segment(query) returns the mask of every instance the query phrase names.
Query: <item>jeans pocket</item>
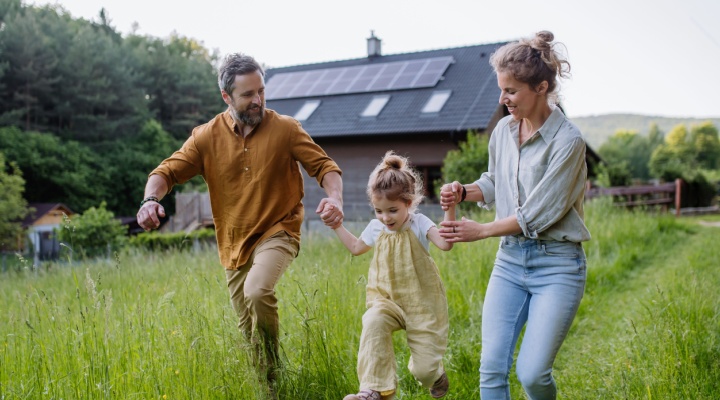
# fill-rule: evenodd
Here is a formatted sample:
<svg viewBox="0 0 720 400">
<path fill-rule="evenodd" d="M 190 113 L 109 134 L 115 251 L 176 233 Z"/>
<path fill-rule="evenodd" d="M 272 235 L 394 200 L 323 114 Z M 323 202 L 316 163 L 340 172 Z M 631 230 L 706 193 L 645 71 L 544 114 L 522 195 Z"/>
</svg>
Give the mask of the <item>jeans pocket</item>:
<svg viewBox="0 0 720 400">
<path fill-rule="evenodd" d="M 578 250 L 578 246 L 576 243 L 568 242 L 550 242 L 542 244 L 542 250 L 545 255 L 555 257 L 574 258 L 578 258 L 580 254 Z"/>
</svg>

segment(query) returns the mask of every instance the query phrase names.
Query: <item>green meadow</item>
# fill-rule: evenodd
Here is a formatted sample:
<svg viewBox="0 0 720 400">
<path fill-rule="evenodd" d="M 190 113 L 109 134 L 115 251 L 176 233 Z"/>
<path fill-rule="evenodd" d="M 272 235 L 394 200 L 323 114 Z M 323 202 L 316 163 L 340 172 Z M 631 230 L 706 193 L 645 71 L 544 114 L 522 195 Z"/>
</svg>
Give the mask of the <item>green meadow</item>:
<svg viewBox="0 0 720 400">
<path fill-rule="evenodd" d="M 214 248 L 194 252 L 191 245 L 171 251 L 151 253 L 128 250 L 102 261 L 47 264 L 36 270 L 25 261 L 0 275 L 0 399 L 265 399 L 230 305 L 223 272 Z M 581 309 L 554 366 L 561 399 L 718 399 L 720 387 L 720 228 L 700 223 L 704 218 L 677 218 L 663 213 L 617 210 L 605 201 L 597 200 L 587 205 L 586 220 L 594 239 L 584 245 L 588 258 L 588 282 Z M 284 370 L 277 385 L 280 399 L 338 399 L 357 390 L 355 363 L 364 305 L 364 289 L 371 253 L 353 258 L 332 235 L 310 234 L 304 236 L 302 250 L 278 286 Z M 499 239 L 490 240 L 458 245 L 450 252 L 432 251 L 447 288 L 450 313 L 450 341 L 445 363 L 452 386 L 446 399 L 479 399 L 480 328 L 484 295 Z M 415 382 L 407 370 L 408 354 L 403 331 L 395 334 L 399 387 L 398 399 L 431 399 L 428 393 Z M 514 375 L 511 379 L 513 399 L 525 398 Z M 485 212 L 472 217 L 481 220 L 493 217 Z"/>
</svg>

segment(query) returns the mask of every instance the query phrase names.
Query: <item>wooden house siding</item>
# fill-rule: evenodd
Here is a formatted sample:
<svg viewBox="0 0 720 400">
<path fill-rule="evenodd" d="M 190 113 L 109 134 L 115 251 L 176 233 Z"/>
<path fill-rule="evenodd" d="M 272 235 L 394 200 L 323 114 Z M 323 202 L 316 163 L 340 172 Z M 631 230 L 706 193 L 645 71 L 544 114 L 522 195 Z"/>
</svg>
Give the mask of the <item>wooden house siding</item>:
<svg viewBox="0 0 720 400">
<path fill-rule="evenodd" d="M 57 225 L 62 224 L 63 220 L 63 213 L 69 216 L 73 214 L 68 210 L 55 209 L 48 213 L 42 216 L 33 223 L 33 226 L 46 225 Z"/>
<path fill-rule="evenodd" d="M 343 199 L 346 218 L 350 220 L 366 220 L 374 217 L 366 192 L 367 183 L 371 173 L 387 151 L 392 150 L 399 154 L 409 158 L 412 165 L 424 175 L 424 184 L 430 198 L 434 196 L 433 180 L 438 178 L 428 177 L 427 171 L 439 172 L 447 152 L 458 148 L 457 141 L 466 139 L 464 133 L 461 138 L 443 133 L 430 135 L 426 134 L 407 135 L 400 137 L 388 137 L 326 138 L 316 141 L 340 167 L 343 171 Z M 319 219 L 314 210 L 325 195 L 324 190 L 318 186 L 316 180 L 304 173 L 305 185 L 305 197 L 303 201 L 306 211 L 306 219 Z"/>
</svg>

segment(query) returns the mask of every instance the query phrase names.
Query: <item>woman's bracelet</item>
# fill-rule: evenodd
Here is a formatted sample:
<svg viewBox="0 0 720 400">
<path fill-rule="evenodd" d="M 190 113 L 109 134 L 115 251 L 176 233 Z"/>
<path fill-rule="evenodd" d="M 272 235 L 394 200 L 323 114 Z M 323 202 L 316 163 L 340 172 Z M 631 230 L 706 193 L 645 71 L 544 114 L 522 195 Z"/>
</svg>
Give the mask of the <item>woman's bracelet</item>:
<svg viewBox="0 0 720 400">
<path fill-rule="evenodd" d="M 467 190 L 466 190 L 465 186 L 462 186 L 462 193 L 461 197 L 460 202 L 463 202 L 465 199 L 467 194 Z"/>
<path fill-rule="evenodd" d="M 148 196 L 140 202 L 140 206 L 142 207 L 145 203 L 152 201 L 159 203 L 159 199 L 157 197 L 153 196 Z"/>
</svg>

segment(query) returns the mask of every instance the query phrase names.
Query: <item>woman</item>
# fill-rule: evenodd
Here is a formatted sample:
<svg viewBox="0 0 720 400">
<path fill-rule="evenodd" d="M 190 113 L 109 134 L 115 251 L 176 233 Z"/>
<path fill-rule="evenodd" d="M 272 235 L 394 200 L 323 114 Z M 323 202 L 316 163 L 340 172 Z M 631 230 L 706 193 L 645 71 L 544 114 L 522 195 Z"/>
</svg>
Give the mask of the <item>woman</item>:
<svg viewBox="0 0 720 400">
<path fill-rule="evenodd" d="M 583 200 L 587 169 L 585 161 L 585 143 L 579 130 L 564 115 L 556 104 L 557 80 L 569 74 L 570 64 L 556 51 L 552 33 L 543 30 L 533 37 L 504 45 L 493 54 L 490 61 L 497 75 L 498 85 L 501 90 L 500 103 L 506 106 L 510 114 L 498 123 L 489 142 L 489 168 L 475 183 L 462 185 L 458 182 L 442 185 L 441 204 L 444 209 L 461 201 L 474 201 L 484 208 L 496 207 L 496 219 L 492 222 L 483 224 L 467 219 L 442 222 L 441 234 L 449 242 L 469 242 L 494 237 L 502 237 L 485 297 L 482 319 L 482 345 L 480 371 L 481 398 L 485 400 L 510 398 L 508 379 L 518 338 L 523 326 L 527 325 L 517 360 L 517 376 L 530 399 L 556 399 L 556 386 L 552 374 L 553 363 L 572 323 L 583 295 L 586 277 L 586 259 L 581 243 L 591 238 L 584 223 Z"/>
</svg>

